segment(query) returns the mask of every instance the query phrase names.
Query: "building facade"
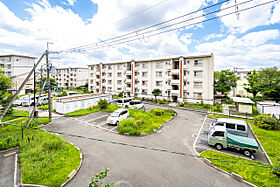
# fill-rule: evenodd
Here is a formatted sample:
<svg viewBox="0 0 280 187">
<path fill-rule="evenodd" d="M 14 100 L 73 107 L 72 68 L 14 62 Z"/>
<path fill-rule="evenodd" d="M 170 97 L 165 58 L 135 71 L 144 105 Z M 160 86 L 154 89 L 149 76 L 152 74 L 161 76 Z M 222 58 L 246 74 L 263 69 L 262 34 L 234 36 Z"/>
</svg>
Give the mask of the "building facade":
<svg viewBox="0 0 280 187">
<path fill-rule="evenodd" d="M 206 55 L 204 56 L 180 57 L 172 58 L 136 61 L 102 64 L 89 65 L 89 80 L 88 85 L 89 91 L 93 91 L 95 93 L 109 93 L 116 94 L 124 91 L 125 96 L 129 96 L 149 98 L 154 98 L 151 92 L 155 89 L 160 89 L 161 92 L 159 98 L 176 102 L 201 102 L 202 99 L 206 103 L 213 104 L 213 89 L 214 67 L 214 55 Z"/>
<path fill-rule="evenodd" d="M 27 76 L 34 66 L 35 61 L 35 57 L 24 56 L 18 55 L 1 55 L 0 58 L 0 67 L 3 71 L 6 76 L 12 79 L 12 86 L 11 91 L 16 91 L 21 85 L 26 78 Z M 31 76 L 27 83 L 26 84 L 23 88 L 21 92 L 21 94 L 23 94 L 27 92 L 30 92 L 34 90 L 34 76 Z"/>
<path fill-rule="evenodd" d="M 235 76 L 240 78 L 238 79 L 240 80 L 237 80 L 236 84 L 237 84 L 236 88 L 233 88 L 229 94 L 229 97 L 234 97 L 238 96 L 245 97 L 251 97 L 254 95 L 246 91 L 245 88 L 248 83 L 247 79 L 249 75 L 250 75 L 252 71 L 237 71 L 236 73 L 235 71 Z"/>
<path fill-rule="evenodd" d="M 88 81 L 88 68 L 57 68 L 56 71 L 55 77 L 59 87 L 66 87 L 75 88 L 80 86 L 84 86 Z"/>
</svg>

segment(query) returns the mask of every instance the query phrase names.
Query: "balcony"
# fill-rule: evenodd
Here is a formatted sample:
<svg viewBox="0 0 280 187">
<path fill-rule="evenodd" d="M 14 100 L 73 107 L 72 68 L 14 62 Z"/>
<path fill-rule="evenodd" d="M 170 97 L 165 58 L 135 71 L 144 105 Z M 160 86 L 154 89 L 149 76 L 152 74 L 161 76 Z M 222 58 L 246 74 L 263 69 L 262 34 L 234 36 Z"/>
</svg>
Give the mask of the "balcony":
<svg viewBox="0 0 280 187">
<path fill-rule="evenodd" d="M 132 75 L 132 71 L 130 70 L 126 70 L 126 75 Z"/>
<path fill-rule="evenodd" d="M 174 96 L 178 96 L 179 94 L 179 90 L 171 90 L 171 95 Z"/>
<path fill-rule="evenodd" d="M 179 74 L 180 73 L 180 69 L 172 69 L 171 72 L 171 74 Z"/>
<path fill-rule="evenodd" d="M 131 91 L 131 87 L 128 87 L 127 85 L 126 90 L 126 91 L 130 92 Z"/>
<path fill-rule="evenodd" d="M 125 82 L 131 84 L 132 80 L 130 79 L 126 79 Z"/>
<path fill-rule="evenodd" d="M 179 85 L 180 84 L 180 80 L 178 79 L 173 80 L 175 79 L 171 80 L 171 85 Z"/>
</svg>

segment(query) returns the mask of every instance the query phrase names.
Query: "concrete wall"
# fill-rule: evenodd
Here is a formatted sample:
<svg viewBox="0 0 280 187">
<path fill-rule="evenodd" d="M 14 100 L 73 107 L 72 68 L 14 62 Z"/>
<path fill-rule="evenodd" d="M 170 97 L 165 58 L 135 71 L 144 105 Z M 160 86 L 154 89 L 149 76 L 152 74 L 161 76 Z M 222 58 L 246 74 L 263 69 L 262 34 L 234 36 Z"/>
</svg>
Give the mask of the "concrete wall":
<svg viewBox="0 0 280 187">
<path fill-rule="evenodd" d="M 253 112 L 252 106 L 253 105 L 249 104 L 238 103 L 238 111 L 241 113 L 245 113 L 252 114 Z"/>
</svg>

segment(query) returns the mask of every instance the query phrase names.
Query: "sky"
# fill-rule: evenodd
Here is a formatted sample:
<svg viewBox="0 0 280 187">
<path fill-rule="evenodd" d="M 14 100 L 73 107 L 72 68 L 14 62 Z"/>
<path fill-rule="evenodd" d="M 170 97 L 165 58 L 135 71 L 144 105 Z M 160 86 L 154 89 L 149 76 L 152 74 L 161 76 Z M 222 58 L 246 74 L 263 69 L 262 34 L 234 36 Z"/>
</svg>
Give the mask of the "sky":
<svg viewBox="0 0 280 187">
<path fill-rule="evenodd" d="M 239 68 L 249 70 L 275 66 L 280 67 L 280 0 L 254 8 L 247 9 L 271 0 L 229 0 L 225 2 L 216 0 L 151 0 L 147 1 L 133 0 L 29 0 L 0 0 L 0 55 L 15 54 L 39 57 L 46 49 L 48 41 L 50 51 L 63 51 L 59 54 L 55 53 L 50 55 L 52 65 L 59 68 L 64 67 L 85 67 L 90 64 L 120 62 L 124 61 L 153 59 L 183 56 L 190 56 L 214 54 L 215 70 Z M 132 33 L 126 36 L 115 43 L 101 43 L 111 38 L 123 35 Z M 84 50 L 65 50 L 91 44 L 93 46 Z M 167 22 L 160 25 L 143 30 L 148 27 L 163 22 Z M 134 41 L 124 42 L 130 38 Z M 182 15 L 186 16 L 176 19 Z"/>
</svg>

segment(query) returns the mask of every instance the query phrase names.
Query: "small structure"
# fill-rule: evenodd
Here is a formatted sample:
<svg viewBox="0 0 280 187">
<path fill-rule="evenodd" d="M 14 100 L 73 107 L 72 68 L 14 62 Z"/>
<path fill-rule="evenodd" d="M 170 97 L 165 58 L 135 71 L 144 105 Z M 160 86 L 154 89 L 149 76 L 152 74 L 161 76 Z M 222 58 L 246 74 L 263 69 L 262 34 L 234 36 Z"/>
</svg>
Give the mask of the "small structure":
<svg viewBox="0 0 280 187">
<path fill-rule="evenodd" d="M 276 103 L 268 102 L 257 102 L 257 109 L 260 114 L 270 114 L 275 117 L 279 119 L 280 119 L 280 104 Z"/>
<path fill-rule="evenodd" d="M 251 100 L 248 98 L 234 97 L 232 98 L 235 103 L 236 110 L 240 113 L 244 113 L 253 114 L 253 106 L 255 103 Z"/>
<path fill-rule="evenodd" d="M 78 110 L 83 109 L 89 108 L 90 105 L 97 105 L 99 100 L 104 99 L 105 99 L 108 101 L 112 99 L 112 95 L 110 94 L 85 94 L 81 95 L 76 95 L 61 97 L 51 99 L 53 100 L 53 108 L 59 113 L 64 114 Z"/>
</svg>

